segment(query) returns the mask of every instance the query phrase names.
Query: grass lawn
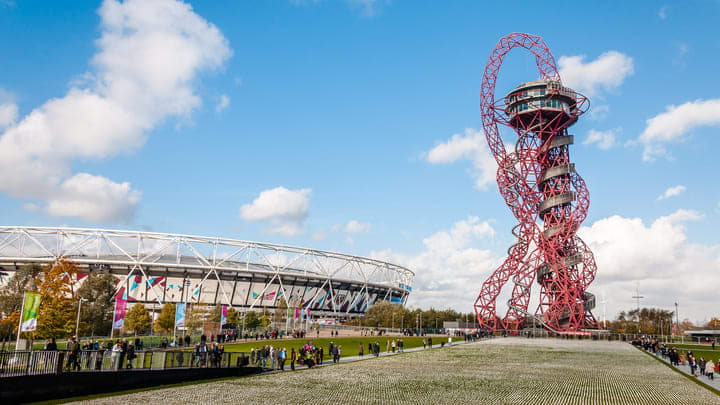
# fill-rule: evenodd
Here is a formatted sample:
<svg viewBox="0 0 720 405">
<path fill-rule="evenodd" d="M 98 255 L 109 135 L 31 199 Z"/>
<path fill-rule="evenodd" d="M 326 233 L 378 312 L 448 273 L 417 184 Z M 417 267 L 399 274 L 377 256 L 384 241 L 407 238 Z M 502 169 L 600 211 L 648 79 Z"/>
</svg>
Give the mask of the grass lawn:
<svg viewBox="0 0 720 405">
<path fill-rule="evenodd" d="M 667 346 L 676 348 L 680 353 L 687 352 L 688 350 L 692 351 L 696 359 L 700 359 L 702 356 L 705 360 L 712 359 L 716 365 L 720 360 L 720 346 L 716 346 L 716 350 L 712 350 L 711 346 L 705 345 L 698 345 L 686 344 L 682 345 L 678 344 L 670 344 Z"/>
<path fill-rule="evenodd" d="M 225 351 L 248 352 L 253 348 L 258 349 L 266 345 L 283 348 L 287 348 L 288 354 L 293 347 L 297 350 L 307 342 L 312 341 L 315 346 L 323 347 L 324 360 L 333 358 L 329 352 L 329 343 L 332 341 L 336 345 L 341 345 L 342 356 L 357 356 L 359 351 L 359 347 L 362 343 L 364 354 L 369 356 L 368 343 L 379 342 L 381 352 L 386 351 L 388 341 L 403 339 L 405 349 L 422 346 L 423 337 L 384 337 L 349 337 L 321 338 L 307 337 L 303 339 L 278 339 L 260 340 L 248 339 L 247 343 L 225 344 Z M 435 337 L 432 344 L 438 344 L 442 341 L 447 343 L 447 337 Z M 453 338 L 456 342 L 461 338 Z"/>
</svg>

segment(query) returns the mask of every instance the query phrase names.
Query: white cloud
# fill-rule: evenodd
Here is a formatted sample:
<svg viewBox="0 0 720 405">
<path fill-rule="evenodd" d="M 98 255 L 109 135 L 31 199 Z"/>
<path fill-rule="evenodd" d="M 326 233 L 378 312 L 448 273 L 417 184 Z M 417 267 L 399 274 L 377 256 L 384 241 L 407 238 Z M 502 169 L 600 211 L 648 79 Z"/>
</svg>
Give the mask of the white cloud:
<svg viewBox="0 0 720 405">
<path fill-rule="evenodd" d="M 259 195 L 252 203 L 242 205 L 240 209 L 240 215 L 242 219 L 252 222 L 268 222 L 272 225 L 264 230 L 268 233 L 289 236 L 300 234 L 302 231 L 301 223 L 307 218 L 309 211 L 311 189 L 304 189 L 292 190 L 282 187 L 277 187 L 269 190 L 262 191 Z"/>
<path fill-rule="evenodd" d="M 383 0 L 346 0 L 352 8 L 358 11 L 361 16 L 366 17 L 371 17 L 376 15 L 383 6 Z"/>
<path fill-rule="evenodd" d="M 101 36 L 96 42 L 98 49 L 92 60 L 93 70 L 85 74 L 82 82 L 73 82 L 66 96 L 51 99 L 5 130 L 0 137 L 0 191 L 15 197 L 47 200 L 53 208 L 46 210 L 52 215 L 69 215 L 91 220 L 96 218 L 128 220 L 119 216 L 134 211 L 122 205 L 117 206 L 119 213 L 85 214 L 83 210 L 69 207 L 68 202 L 81 202 L 81 194 L 74 197 L 67 194 L 79 189 L 65 185 L 73 185 L 71 169 L 72 162 L 77 159 L 100 159 L 134 151 L 144 143 L 148 131 L 169 117 L 186 118 L 202 102 L 195 92 L 198 73 L 219 68 L 231 54 L 226 40 L 217 28 L 193 12 L 190 5 L 175 0 L 128 0 L 122 3 L 114 0 L 105 0 L 99 10 L 101 21 Z M 51 200 L 62 194 L 62 204 Z M 122 189 L 127 183 L 112 183 Z M 103 178 L 107 187 L 111 181 Z"/>
<path fill-rule="evenodd" d="M 638 139 L 644 146 L 643 155 L 643 160 L 651 161 L 660 156 L 669 156 L 665 148 L 666 143 L 682 140 L 684 135 L 695 128 L 720 125 L 720 99 L 689 101 L 679 106 L 671 105 L 667 107 L 666 111 L 646 121 L 647 126 Z"/>
<path fill-rule="evenodd" d="M 16 122 L 18 115 L 18 109 L 17 105 L 13 103 L 8 102 L 6 103 L 0 103 L 0 130 L 4 129 L 12 125 Z"/>
<path fill-rule="evenodd" d="M 589 113 L 592 120 L 599 121 L 604 120 L 607 116 L 609 112 L 610 109 L 608 105 L 600 105 L 596 106 L 591 106 Z"/>
<path fill-rule="evenodd" d="M 46 209 L 47 213 L 53 216 L 65 216 L 80 217 L 90 221 L 105 223 L 126 221 L 133 218 L 141 195 L 139 191 L 133 190 L 128 182 L 119 184 L 111 181 L 101 176 L 95 176 L 84 173 L 78 173 L 62 183 L 56 193 L 49 197 Z"/>
<path fill-rule="evenodd" d="M 40 208 L 37 204 L 33 203 L 25 203 L 24 205 L 23 203 L 23 208 L 27 211 L 31 212 L 35 212 L 39 210 Z"/>
<path fill-rule="evenodd" d="M 226 94 L 222 94 L 215 108 L 215 113 L 219 113 L 224 110 L 229 106 L 230 102 L 230 98 Z"/>
<path fill-rule="evenodd" d="M 689 210 L 679 210 L 669 215 L 660 217 L 646 225 L 642 219 L 614 216 L 598 220 L 590 226 L 582 226 L 578 233 L 593 251 L 598 267 L 596 278 L 588 290 L 598 295 L 605 290 L 607 300 L 608 318 L 614 318 L 617 312 L 634 308 L 635 304 L 631 297 L 634 293 L 636 281 L 640 281 L 640 293 L 647 298 L 640 305 L 674 310 L 673 304 L 677 299 L 681 304 L 681 318 L 701 319 L 710 314 L 707 309 L 719 306 L 715 287 L 720 284 L 720 245 L 697 244 L 688 240 L 686 222 L 702 220 L 703 216 L 697 212 Z M 471 217 L 455 224 L 452 229 L 438 232 L 424 239 L 424 250 L 415 256 L 384 250 L 370 253 L 373 257 L 406 266 L 415 272 L 416 278 L 408 304 L 426 308 L 431 306 L 442 308 L 448 307 L 469 312 L 484 280 L 504 261 L 504 250 L 495 255 L 487 246 L 495 232 L 489 224 Z M 502 313 L 504 289 L 497 302 Z M 602 307 L 598 305 L 594 312 L 596 316 L 601 316 Z M 539 290 L 534 282 L 533 295 L 535 301 Z M 531 300 L 533 311 L 536 304 Z"/>
<path fill-rule="evenodd" d="M 676 186 L 667 188 L 664 193 L 657 197 L 657 200 L 661 200 L 666 199 L 670 197 L 677 196 L 684 192 L 686 189 L 686 187 L 682 185 L 678 185 Z"/>
<path fill-rule="evenodd" d="M 664 5 L 659 9 L 658 14 L 659 18 L 663 20 L 665 20 L 667 17 L 667 12 L 669 8 L 669 6 L 668 5 Z"/>
<path fill-rule="evenodd" d="M 487 190 L 488 184 L 494 183 L 496 178 L 497 164 L 490 152 L 483 132 L 470 128 L 466 128 L 464 135 L 455 134 L 447 141 L 439 144 L 422 156 L 429 162 L 435 164 L 445 164 L 452 163 L 460 159 L 471 160 L 473 165 L 472 175 L 475 180 L 475 188 L 482 190 Z"/>
<path fill-rule="evenodd" d="M 616 135 L 619 131 L 619 129 L 616 129 L 604 131 L 600 131 L 593 129 L 591 129 L 583 143 L 588 145 L 595 144 L 600 149 L 604 150 L 608 150 L 616 144 Z"/>
<path fill-rule="evenodd" d="M 326 239 L 327 237 L 327 233 L 323 231 L 316 231 L 318 232 L 314 232 L 311 236 L 312 239 L 316 241 L 321 241 Z"/>
<path fill-rule="evenodd" d="M 631 57 L 617 51 L 609 51 L 604 53 L 593 61 L 584 63 L 585 55 L 571 56 L 561 56 L 558 61 L 560 69 L 559 73 L 564 84 L 588 96 L 598 95 L 600 88 L 607 91 L 611 91 L 619 87 L 626 78 L 634 73 L 633 60 Z"/>
<path fill-rule="evenodd" d="M 695 211 L 679 210 L 672 214 L 658 218 L 648 226 L 639 218 L 628 218 L 614 216 L 600 220 L 588 227 L 581 227 L 579 234 L 588 244 L 595 255 L 598 267 L 597 277 L 590 291 L 608 291 L 608 318 L 614 317 L 617 311 L 634 308 L 633 296 L 636 281 L 640 281 L 640 293 L 647 298 L 640 305 L 674 310 L 673 304 L 677 299 L 681 304 L 681 318 L 685 316 L 698 320 L 708 315 L 707 308 L 718 305 L 715 288 L 720 282 L 720 246 L 693 243 L 688 240 L 685 222 L 701 220 L 703 216 Z"/>
<path fill-rule="evenodd" d="M 372 257 L 403 265 L 415 272 L 416 276 L 409 304 L 427 308 L 431 306 L 438 308 L 450 307 L 462 311 L 470 311 L 473 302 L 479 292 L 483 281 L 500 263 L 502 259 L 493 255 L 490 250 L 477 247 L 478 243 L 486 242 L 495 235 L 495 231 L 487 221 L 481 221 L 476 217 L 469 217 L 455 223 L 451 229 L 437 232 L 423 239 L 424 251 L 414 256 L 394 252 L 390 250 L 371 252 Z"/>
<path fill-rule="evenodd" d="M 360 233 L 369 232 L 371 228 L 371 224 L 367 223 L 360 222 L 356 220 L 350 220 L 345 226 L 344 231 L 347 233 Z"/>
</svg>

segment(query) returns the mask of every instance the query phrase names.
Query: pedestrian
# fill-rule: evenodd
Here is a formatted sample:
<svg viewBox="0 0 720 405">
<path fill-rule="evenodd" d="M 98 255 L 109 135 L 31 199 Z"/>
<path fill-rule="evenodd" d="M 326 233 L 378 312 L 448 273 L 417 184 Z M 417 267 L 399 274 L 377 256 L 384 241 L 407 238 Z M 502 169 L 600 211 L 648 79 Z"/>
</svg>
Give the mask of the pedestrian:
<svg viewBox="0 0 720 405">
<path fill-rule="evenodd" d="M 705 368 L 705 372 L 708 377 L 710 380 L 714 380 L 714 375 L 715 365 L 711 359 L 707 361 Z"/>
<path fill-rule="evenodd" d="M 68 369 L 75 371 L 79 371 L 80 367 L 78 362 L 78 358 L 80 350 L 80 344 L 76 341 L 76 337 L 73 335 L 67 345 L 67 351 L 69 352 L 68 365 Z"/>
<path fill-rule="evenodd" d="M 399 348 L 399 352 L 404 352 L 404 343 L 402 339 L 400 339 L 398 343 Z"/>
<path fill-rule="evenodd" d="M 390 341 L 388 338 L 386 346 L 386 353 L 389 353 L 390 351 Z"/>
<path fill-rule="evenodd" d="M 359 353 L 358 351 L 359 357 L 363 358 L 361 357 L 363 357 L 363 352 L 364 346 L 361 342 L 359 345 Z"/>
<path fill-rule="evenodd" d="M 423 349 L 426 349 L 426 346 L 427 342 L 425 338 L 424 337 L 422 341 L 423 345 Z"/>
<path fill-rule="evenodd" d="M 130 344 L 128 345 L 127 354 L 127 363 L 126 368 L 128 369 L 132 369 L 132 360 L 136 357 L 134 345 Z"/>
<path fill-rule="evenodd" d="M 120 366 L 120 357 L 122 350 L 122 346 L 119 340 L 118 339 L 112 349 L 111 358 L 112 365 L 113 369 L 117 370 Z"/>
<path fill-rule="evenodd" d="M 392 353 L 395 353 L 396 345 L 396 341 L 393 339 L 391 343 Z"/>
<path fill-rule="evenodd" d="M 292 348 L 291 351 L 291 370 L 295 371 L 295 367 L 296 357 L 297 355 L 294 348 Z"/>
<path fill-rule="evenodd" d="M 283 371 L 284 371 L 284 366 L 287 355 L 286 350 L 286 348 L 283 348 L 279 356 L 280 366 L 280 370 Z"/>
<path fill-rule="evenodd" d="M 432 347 L 432 337 L 429 337 L 428 340 L 428 345 L 431 349 Z"/>
</svg>

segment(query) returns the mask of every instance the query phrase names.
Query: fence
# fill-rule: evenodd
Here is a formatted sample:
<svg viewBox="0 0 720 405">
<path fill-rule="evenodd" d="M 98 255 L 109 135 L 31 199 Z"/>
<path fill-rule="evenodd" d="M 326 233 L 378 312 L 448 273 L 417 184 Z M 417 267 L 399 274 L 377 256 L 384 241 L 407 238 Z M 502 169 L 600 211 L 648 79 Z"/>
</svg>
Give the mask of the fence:
<svg viewBox="0 0 720 405">
<path fill-rule="evenodd" d="M 245 352 L 230 352 L 216 353 L 208 352 L 197 354 L 191 351 L 137 351 L 133 359 L 127 359 L 123 353 L 106 350 L 85 350 L 78 353 L 77 358 L 73 358 L 67 351 L 34 351 L 0 352 L 0 377 L 4 377 L 49 374 L 56 374 L 79 371 L 92 372 L 110 372 L 122 369 L 149 370 L 156 370 L 182 368 L 220 368 L 243 367 L 249 365 L 249 359 Z"/>
</svg>

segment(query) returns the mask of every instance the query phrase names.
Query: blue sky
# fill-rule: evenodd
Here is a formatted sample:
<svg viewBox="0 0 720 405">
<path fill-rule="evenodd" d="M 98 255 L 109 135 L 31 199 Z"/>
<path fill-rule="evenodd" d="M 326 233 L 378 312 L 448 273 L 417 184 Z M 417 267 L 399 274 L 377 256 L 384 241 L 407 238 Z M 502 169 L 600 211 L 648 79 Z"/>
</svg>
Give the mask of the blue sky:
<svg viewBox="0 0 720 405">
<path fill-rule="evenodd" d="M 577 138 L 571 154 L 591 193 L 591 208 L 581 234 L 595 251 L 600 268 L 592 290 L 607 296 L 608 317 L 631 306 L 636 279 L 648 304 L 670 308 L 675 299 L 687 304 L 687 316 L 699 321 L 719 314 L 717 293 L 706 281 L 720 282 L 720 238 L 716 232 L 720 210 L 714 155 L 719 146 L 720 107 L 717 68 L 720 61 L 720 2 L 665 2 L 528 3 L 514 8 L 498 2 L 371 1 L 367 0 L 190 2 L 192 9 L 169 0 L 134 8 L 134 2 L 75 1 L 70 3 L 0 0 L 0 123 L 0 161 L 0 222 L 10 225 L 59 225 L 141 229 L 285 243 L 381 257 L 407 265 L 419 275 L 411 305 L 452 307 L 468 312 L 483 280 L 501 260 L 512 239 L 509 231 L 514 222 L 497 191 L 493 171 L 485 171 L 478 94 L 487 57 L 500 37 L 515 30 L 541 35 L 565 72 L 590 98 L 592 111 L 571 129 Z M 500 93 L 538 76 L 531 56 L 518 51 L 506 58 L 496 90 Z M 433 160 L 432 150 L 440 145 L 455 150 L 453 157 Z M 28 119 L 35 110 L 47 118 L 40 130 Z M 129 113 L 119 118 L 112 115 L 112 105 L 121 105 Z M 148 88 L 133 84 L 167 80 L 168 85 Z M 153 4 L 178 12 L 154 14 Z M 463 146 L 450 141 L 454 133 L 466 141 Z M 147 48 L 163 56 L 147 59 Z M 82 123 L 95 116 L 97 128 Z"/>
</svg>

